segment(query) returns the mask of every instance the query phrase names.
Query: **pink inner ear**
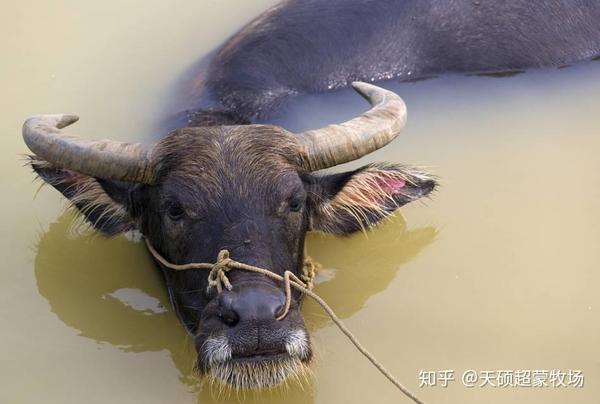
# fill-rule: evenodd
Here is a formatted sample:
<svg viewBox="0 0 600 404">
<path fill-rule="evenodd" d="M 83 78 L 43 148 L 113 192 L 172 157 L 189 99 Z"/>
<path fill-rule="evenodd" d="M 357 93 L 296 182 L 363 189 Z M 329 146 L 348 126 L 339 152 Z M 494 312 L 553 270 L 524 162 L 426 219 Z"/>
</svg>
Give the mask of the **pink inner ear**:
<svg viewBox="0 0 600 404">
<path fill-rule="evenodd" d="M 346 203 L 350 203 L 354 205 L 364 205 L 370 207 L 372 203 L 380 203 L 382 199 L 390 195 L 399 194 L 406 185 L 406 181 L 400 178 L 396 178 L 383 176 L 374 176 L 369 181 L 361 184 L 359 194 L 346 193 L 344 197 Z"/>
<path fill-rule="evenodd" d="M 406 186 L 406 181 L 399 178 L 394 178 L 384 177 L 382 178 L 377 178 L 376 181 L 378 185 L 382 189 L 386 192 L 392 194 L 399 193 L 401 189 Z"/>
</svg>

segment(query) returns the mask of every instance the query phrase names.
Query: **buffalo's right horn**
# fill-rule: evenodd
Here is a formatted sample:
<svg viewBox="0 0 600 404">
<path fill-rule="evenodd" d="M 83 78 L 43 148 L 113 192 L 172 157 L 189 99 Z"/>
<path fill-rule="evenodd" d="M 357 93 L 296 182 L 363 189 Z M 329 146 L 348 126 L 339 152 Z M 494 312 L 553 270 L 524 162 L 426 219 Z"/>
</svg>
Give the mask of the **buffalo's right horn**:
<svg viewBox="0 0 600 404">
<path fill-rule="evenodd" d="M 153 146 L 139 143 L 128 143 L 109 140 L 88 140 L 66 135 L 61 129 L 77 121 L 78 117 L 74 115 L 57 114 L 35 116 L 26 120 L 23 126 L 23 139 L 32 152 L 42 159 L 58 167 L 69 169 L 88 175 L 108 179 L 153 184 L 155 180 L 155 170 L 152 158 Z"/>
<path fill-rule="evenodd" d="M 343 123 L 330 125 L 319 129 L 306 131 L 298 134 L 298 138 L 303 145 L 302 158 L 302 164 L 308 171 L 314 171 L 330 167 L 357 159 L 386 145 L 396 137 L 405 126 L 407 113 L 405 103 L 397 94 L 374 85 L 361 82 L 354 82 L 352 87 L 372 105 L 371 109 L 358 117 Z"/>
</svg>

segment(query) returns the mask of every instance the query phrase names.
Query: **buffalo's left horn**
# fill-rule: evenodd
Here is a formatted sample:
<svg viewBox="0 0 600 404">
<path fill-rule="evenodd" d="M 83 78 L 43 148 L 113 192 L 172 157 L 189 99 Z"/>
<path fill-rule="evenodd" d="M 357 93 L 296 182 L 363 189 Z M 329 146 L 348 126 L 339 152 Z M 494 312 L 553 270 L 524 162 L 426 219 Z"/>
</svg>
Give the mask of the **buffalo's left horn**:
<svg viewBox="0 0 600 404">
<path fill-rule="evenodd" d="M 304 147 L 302 154 L 302 164 L 308 171 L 315 171 L 355 160 L 384 146 L 394 139 L 405 126 L 407 114 L 405 103 L 397 94 L 373 85 L 362 82 L 354 82 L 351 86 L 372 105 L 371 109 L 358 117 L 343 123 L 330 125 L 319 129 L 302 132 L 297 136 Z"/>
<path fill-rule="evenodd" d="M 23 126 L 23 139 L 32 152 L 42 159 L 58 167 L 69 169 L 88 175 L 108 179 L 152 184 L 155 180 L 155 172 L 152 157 L 153 146 L 136 143 L 127 143 L 109 140 L 88 140 L 66 135 L 61 129 L 77 121 L 79 117 L 72 115 L 57 114 L 35 116 L 26 120 Z"/>
</svg>

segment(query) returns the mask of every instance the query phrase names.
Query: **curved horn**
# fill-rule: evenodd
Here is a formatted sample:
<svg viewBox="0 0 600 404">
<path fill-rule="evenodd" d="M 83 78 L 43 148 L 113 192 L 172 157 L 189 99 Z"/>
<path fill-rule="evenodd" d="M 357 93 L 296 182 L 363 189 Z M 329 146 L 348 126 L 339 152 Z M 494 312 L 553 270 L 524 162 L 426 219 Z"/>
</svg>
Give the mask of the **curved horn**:
<svg viewBox="0 0 600 404">
<path fill-rule="evenodd" d="M 26 120 L 23 126 L 23 138 L 29 149 L 39 157 L 58 167 L 70 169 L 87 175 L 110 179 L 151 184 L 155 181 L 154 165 L 151 157 L 153 146 L 136 143 L 127 143 L 108 140 L 88 140 L 66 135 L 61 129 L 75 122 L 80 118 L 74 115 L 57 114 L 35 116 Z"/>
<path fill-rule="evenodd" d="M 314 171 L 330 167 L 357 159 L 384 146 L 394 139 L 405 126 L 407 113 L 405 103 L 397 94 L 373 85 L 362 82 L 352 82 L 353 88 L 373 106 L 370 110 L 350 121 L 300 133 L 298 138 L 304 147 L 302 158 L 302 164 L 308 171 Z"/>
</svg>

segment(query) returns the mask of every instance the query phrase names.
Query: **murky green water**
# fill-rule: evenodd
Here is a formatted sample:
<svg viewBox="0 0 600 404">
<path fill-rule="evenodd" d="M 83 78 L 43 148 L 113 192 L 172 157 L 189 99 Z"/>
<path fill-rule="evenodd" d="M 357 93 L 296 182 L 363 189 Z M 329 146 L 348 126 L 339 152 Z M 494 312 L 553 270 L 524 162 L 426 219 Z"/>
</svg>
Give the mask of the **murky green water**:
<svg viewBox="0 0 600 404">
<path fill-rule="evenodd" d="M 600 395 L 600 325 L 598 314 L 600 307 L 600 159 L 600 63 L 594 62 L 566 69 L 531 72 L 511 78 L 454 77 L 390 86 L 404 97 L 409 107 L 409 127 L 398 141 L 360 162 L 387 160 L 426 165 L 441 178 L 443 186 L 431 200 L 408 208 L 372 233 L 342 239 L 321 235 L 309 236 L 308 250 L 324 267 L 317 289 L 362 340 L 405 384 L 430 403 L 597 403 Z M 0 287 L 0 403 L 212 403 L 216 398 L 191 377 L 194 349 L 168 304 L 159 277 L 141 245 L 120 237 L 108 240 L 98 236 L 73 234 L 69 228 L 72 219 L 58 193 L 35 182 L 18 155 L 27 152 L 20 136 L 20 123 L 31 114 L 72 111 L 82 117 L 72 132 L 86 136 L 133 140 L 151 139 L 174 98 L 172 89 L 187 68 L 273 1 L 107 1 L 95 4 L 71 1 L 2 3 L 0 76 L 2 80 L 0 134 L 2 280 Z M 303 310 L 316 344 L 315 379 L 311 386 L 239 397 L 228 401 L 281 403 L 384 403 L 407 402 L 358 354 L 317 307 L 309 302 Z M 467 370 L 582 369 L 585 379 L 584 388 L 466 388 L 459 378 Z M 350 92 L 299 102 L 280 120 L 291 129 L 342 120 L 366 107 Z M 449 387 L 419 388 L 419 370 L 456 370 Z"/>
</svg>

